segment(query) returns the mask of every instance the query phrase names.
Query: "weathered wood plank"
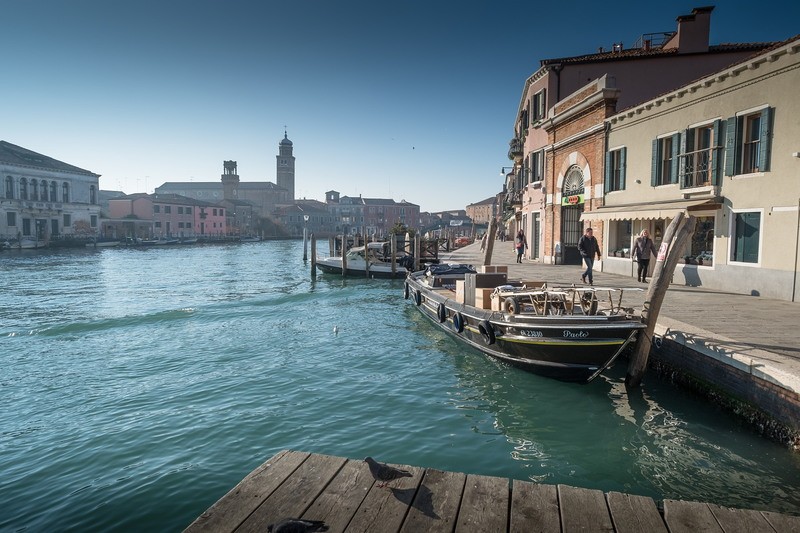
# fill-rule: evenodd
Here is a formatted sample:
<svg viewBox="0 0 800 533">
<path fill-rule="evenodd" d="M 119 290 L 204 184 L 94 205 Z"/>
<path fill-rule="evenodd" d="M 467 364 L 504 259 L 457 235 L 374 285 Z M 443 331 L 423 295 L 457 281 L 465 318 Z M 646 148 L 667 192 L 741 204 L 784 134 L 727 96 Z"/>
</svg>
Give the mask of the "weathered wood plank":
<svg viewBox="0 0 800 533">
<path fill-rule="evenodd" d="M 408 533 L 415 533 L 423 531 L 427 533 L 453 532 L 457 517 L 467 476 L 462 473 L 447 472 L 431 469 L 426 470 L 402 527 L 401 532 Z"/>
<path fill-rule="evenodd" d="M 218 531 L 232 531 L 237 527 L 285 480 L 292 474 L 299 465 L 309 457 L 310 453 L 283 450 L 269 459 L 249 474 L 211 507 L 186 528 L 185 532 Z"/>
<path fill-rule="evenodd" d="M 424 472 L 423 468 L 401 465 L 393 465 L 412 473 L 412 477 L 404 477 L 392 481 L 385 487 L 377 487 L 377 484 L 373 484 L 366 497 L 357 510 L 353 518 L 345 531 L 355 533 L 366 532 L 387 533 L 399 530 L 417 491 Z"/>
<path fill-rule="evenodd" d="M 729 508 L 713 504 L 708 504 L 709 509 L 725 533 L 747 533 L 763 531 L 771 531 L 772 529 L 765 517 L 758 511 Z"/>
<path fill-rule="evenodd" d="M 617 533 L 637 533 L 646 531 L 652 533 L 667 533 L 667 528 L 655 503 L 650 497 L 632 495 L 616 492 L 609 492 L 606 497 L 613 524 Z"/>
<path fill-rule="evenodd" d="M 361 460 L 350 460 L 344 465 L 331 482 L 317 498 L 303 515 L 302 518 L 313 520 L 323 520 L 329 527 L 331 532 L 344 530 L 363 501 L 373 483 L 373 479 L 367 464 Z"/>
<path fill-rule="evenodd" d="M 613 526 L 606 502 L 604 493 L 598 490 L 578 488 L 559 484 L 557 488 L 558 492 L 560 515 L 563 533 L 569 533 L 574 531 L 587 532 L 613 532 Z"/>
<path fill-rule="evenodd" d="M 560 523 L 557 488 L 553 485 L 544 485 L 525 481 L 513 480 L 511 495 L 510 533 L 560 533 L 561 529 Z"/>
<path fill-rule="evenodd" d="M 668 499 L 664 501 L 664 519 L 671 533 L 693 533 L 699 531 L 709 533 L 723 531 L 717 522 L 707 504 L 703 503 L 671 500 Z"/>
<path fill-rule="evenodd" d="M 313 501 L 320 494 L 346 462 L 345 458 L 323 455 L 313 454 L 257 508 L 237 530 L 243 533 L 266 531 L 268 525 L 288 517 L 294 518 L 302 516 Z"/>
<path fill-rule="evenodd" d="M 485 532 L 506 532 L 508 527 L 508 521 L 510 494 L 509 481 L 504 478 L 475 475 L 468 475 L 466 482 L 461 506 L 456 525 L 456 533 Z"/>
<path fill-rule="evenodd" d="M 781 514 L 773 512 L 762 511 L 761 513 L 777 533 L 800 533 L 800 517 L 796 516 Z"/>
</svg>

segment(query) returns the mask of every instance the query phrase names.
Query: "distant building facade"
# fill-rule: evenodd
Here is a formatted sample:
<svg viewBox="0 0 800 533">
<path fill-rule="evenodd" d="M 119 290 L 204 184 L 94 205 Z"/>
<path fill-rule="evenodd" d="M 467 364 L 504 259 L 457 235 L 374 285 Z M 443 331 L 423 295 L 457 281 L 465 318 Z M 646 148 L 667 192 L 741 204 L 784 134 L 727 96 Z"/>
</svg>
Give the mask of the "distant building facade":
<svg viewBox="0 0 800 533">
<path fill-rule="evenodd" d="M 466 206 L 466 214 L 475 224 L 488 224 L 494 215 L 495 217 L 497 207 L 496 203 L 497 199 L 495 195 L 479 202 L 473 203 Z"/>
<path fill-rule="evenodd" d="M 223 206 L 172 194 L 145 194 L 141 193 L 109 199 L 109 218 L 103 220 L 103 237 L 129 238 L 204 237 L 222 237 L 230 234 L 227 224 L 227 209 Z"/>
<path fill-rule="evenodd" d="M 0 239 L 29 238 L 44 241 L 63 236 L 88 236 L 96 234 L 99 229 L 100 208 L 99 201 L 99 175 L 4 141 L 0 141 L 0 178 L 2 182 L 0 201 Z"/>
</svg>

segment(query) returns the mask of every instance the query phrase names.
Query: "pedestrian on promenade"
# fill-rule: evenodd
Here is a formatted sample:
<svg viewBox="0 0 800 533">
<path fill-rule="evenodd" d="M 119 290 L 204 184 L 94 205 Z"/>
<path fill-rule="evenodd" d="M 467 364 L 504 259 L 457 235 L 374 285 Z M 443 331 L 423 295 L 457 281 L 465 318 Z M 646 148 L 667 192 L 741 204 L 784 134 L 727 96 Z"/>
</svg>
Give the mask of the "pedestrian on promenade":
<svg viewBox="0 0 800 533">
<path fill-rule="evenodd" d="M 480 251 L 485 251 L 485 250 L 487 239 L 488 232 L 486 233 L 484 233 L 481 240 Z"/>
<path fill-rule="evenodd" d="M 515 240 L 515 247 L 517 254 L 517 263 L 522 263 L 522 259 L 524 252 L 527 247 L 526 239 L 524 233 L 521 228 L 517 233 Z"/>
<path fill-rule="evenodd" d="M 646 284 L 651 253 L 657 257 L 657 252 L 653 242 L 649 237 L 649 233 L 647 229 L 643 229 L 640 234 L 635 240 L 633 250 L 631 255 L 634 262 L 638 262 L 637 280 Z"/>
<path fill-rule="evenodd" d="M 593 265 L 595 256 L 596 254 L 598 261 L 601 257 L 601 254 L 598 242 L 593 235 L 593 229 L 590 227 L 585 230 L 584 235 L 578 240 L 578 248 L 587 268 L 581 276 L 584 283 L 587 283 L 587 277 L 589 285 L 593 285 Z"/>
</svg>

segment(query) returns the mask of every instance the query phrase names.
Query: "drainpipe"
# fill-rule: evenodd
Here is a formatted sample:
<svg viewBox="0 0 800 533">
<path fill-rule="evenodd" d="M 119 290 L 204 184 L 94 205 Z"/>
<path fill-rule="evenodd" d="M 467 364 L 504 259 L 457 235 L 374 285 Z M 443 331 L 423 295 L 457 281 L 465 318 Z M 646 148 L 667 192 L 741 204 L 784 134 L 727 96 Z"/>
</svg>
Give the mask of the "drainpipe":
<svg viewBox="0 0 800 533">
<path fill-rule="evenodd" d="M 795 259 L 793 280 L 792 297 L 791 301 L 796 301 L 797 280 L 798 272 L 798 254 L 800 246 L 800 198 L 798 198 L 798 212 L 797 221 L 796 236 Z"/>
</svg>

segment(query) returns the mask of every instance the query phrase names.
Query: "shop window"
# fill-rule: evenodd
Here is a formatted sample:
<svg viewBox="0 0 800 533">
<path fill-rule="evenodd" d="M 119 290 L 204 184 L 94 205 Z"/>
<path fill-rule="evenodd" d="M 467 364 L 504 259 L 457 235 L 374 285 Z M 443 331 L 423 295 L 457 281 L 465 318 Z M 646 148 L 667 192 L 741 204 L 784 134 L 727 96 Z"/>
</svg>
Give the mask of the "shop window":
<svg viewBox="0 0 800 533">
<path fill-rule="evenodd" d="M 725 174 L 730 176 L 768 171 L 771 148 L 771 126 L 773 111 L 771 107 L 758 111 L 727 119 L 725 149 Z"/>
<path fill-rule="evenodd" d="M 713 265 L 713 254 L 715 227 L 715 216 L 698 216 L 695 229 L 683 258 L 682 263 L 709 266 Z"/>
<path fill-rule="evenodd" d="M 623 257 L 630 258 L 630 247 L 632 240 L 632 220 L 611 220 L 609 224 L 608 242 L 606 255 L 610 257 Z"/>
<path fill-rule="evenodd" d="M 604 184 L 604 192 L 617 191 L 625 189 L 626 148 L 623 147 L 606 153 L 605 177 Z"/>
<path fill-rule="evenodd" d="M 734 214 L 733 221 L 734 225 L 733 232 L 734 238 L 732 244 L 731 260 L 736 262 L 755 263 L 759 263 L 760 228 L 761 218 L 761 212 L 739 212 Z"/>
</svg>

